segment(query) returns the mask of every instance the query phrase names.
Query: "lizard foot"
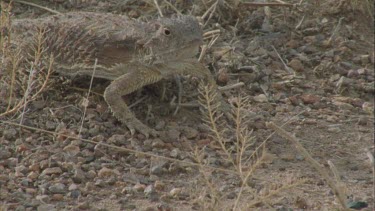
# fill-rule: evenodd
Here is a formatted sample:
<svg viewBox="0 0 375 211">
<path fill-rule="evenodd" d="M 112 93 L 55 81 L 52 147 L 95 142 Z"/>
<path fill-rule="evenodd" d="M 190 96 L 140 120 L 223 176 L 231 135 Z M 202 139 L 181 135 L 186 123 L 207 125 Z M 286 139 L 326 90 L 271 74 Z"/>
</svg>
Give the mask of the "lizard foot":
<svg viewBox="0 0 375 211">
<path fill-rule="evenodd" d="M 137 131 L 146 136 L 146 139 L 148 139 L 151 134 L 152 137 L 156 137 L 160 134 L 155 130 L 150 128 L 139 121 L 128 121 L 128 122 L 124 124 L 127 126 L 130 131 L 131 135 L 133 136 L 135 133 Z"/>
</svg>

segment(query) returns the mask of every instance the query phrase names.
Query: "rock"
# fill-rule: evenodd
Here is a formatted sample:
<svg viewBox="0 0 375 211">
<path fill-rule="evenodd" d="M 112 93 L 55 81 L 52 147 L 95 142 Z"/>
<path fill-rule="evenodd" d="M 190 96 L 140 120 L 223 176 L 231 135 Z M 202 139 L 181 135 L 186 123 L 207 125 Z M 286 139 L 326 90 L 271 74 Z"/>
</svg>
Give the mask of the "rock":
<svg viewBox="0 0 375 211">
<path fill-rule="evenodd" d="M 33 180 L 37 179 L 39 175 L 38 173 L 34 172 L 30 172 L 27 176 L 28 179 Z"/>
<path fill-rule="evenodd" d="M 20 172 L 24 174 L 26 174 L 28 172 L 28 168 L 27 168 L 23 165 L 19 165 L 15 168 L 15 172 Z"/>
<path fill-rule="evenodd" d="M 156 180 L 154 184 L 154 186 L 155 190 L 160 191 L 164 190 L 165 186 L 165 185 L 162 181 Z"/>
<path fill-rule="evenodd" d="M 86 201 L 84 202 L 80 203 L 75 207 L 79 210 L 86 210 L 90 209 L 90 205 L 88 201 Z"/>
<path fill-rule="evenodd" d="M 70 197 L 75 198 L 73 199 L 77 199 L 81 194 L 81 191 L 79 190 L 74 190 L 70 192 Z"/>
<path fill-rule="evenodd" d="M 351 79 L 343 76 L 341 77 L 340 78 L 336 84 L 336 87 L 349 86 L 350 86 L 354 83 L 353 79 Z"/>
<path fill-rule="evenodd" d="M 367 116 L 360 116 L 358 120 L 358 125 L 366 126 L 369 122 L 370 122 Z"/>
<path fill-rule="evenodd" d="M 87 182 L 85 185 L 84 190 L 86 192 L 90 192 L 95 189 L 95 185 L 91 182 Z"/>
<path fill-rule="evenodd" d="M 160 175 L 164 173 L 164 169 L 163 169 L 162 165 L 154 165 L 156 166 L 152 166 L 151 170 L 151 174 L 156 175 Z"/>
<path fill-rule="evenodd" d="M 295 202 L 295 207 L 296 205 L 299 209 L 306 210 L 308 208 L 308 204 L 305 198 L 303 198 L 298 196 Z"/>
<path fill-rule="evenodd" d="M 166 125 L 165 121 L 161 120 L 160 121 L 159 120 L 155 126 L 155 130 L 160 130 L 164 129 L 165 125 Z"/>
<path fill-rule="evenodd" d="M 327 131 L 335 133 L 340 133 L 342 130 L 340 128 L 336 127 L 329 127 L 327 130 Z"/>
<path fill-rule="evenodd" d="M 53 194 L 51 198 L 52 201 L 62 201 L 64 199 L 64 195 L 62 194 Z"/>
<path fill-rule="evenodd" d="M 327 116 L 326 120 L 329 122 L 336 123 L 338 123 L 336 122 L 340 119 L 336 116 Z"/>
<path fill-rule="evenodd" d="M 37 193 L 37 189 L 33 188 L 26 188 L 25 191 L 28 195 L 29 194 L 33 195 Z"/>
<path fill-rule="evenodd" d="M 366 112 L 370 114 L 373 114 L 374 112 L 374 106 L 373 104 L 368 102 L 364 102 L 362 105 L 362 109 Z"/>
<path fill-rule="evenodd" d="M 175 197 L 176 197 L 181 193 L 182 189 L 183 188 L 174 188 L 169 192 L 170 196 Z"/>
<path fill-rule="evenodd" d="M 86 177 L 89 179 L 94 179 L 96 176 L 96 172 L 93 170 L 91 170 L 87 172 Z"/>
<path fill-rule="evenodd" d="M 49 166 L 48 162 L 49 163 L 47 159 L 45 160 L 43 160 L 39 162 L 40 169 L 45 169 Z"/>
<path fill-rule="evenodd" d="M 109 169 L 105 167 L 103 167 L 98 173 L 98 177 L 100 178 L 109 177 L 115 175 L 114 171 L 111 169 Z"/>
<path fill-rule="evenodd" d="M 55 130 L 57 125 L 57 123 L 50 121 L 46 121 L 46 128 L 49 130 Z"/>
<path fill-rule="evenodd" d="M 291 68 L 297 72 L 302 72 L 304 71 L 304 67 L 302 63 L 299 59 L 295 59 L 295 58 L 291 60 L 288 64 Z"/>
<path fill-rule="evenodd" d="M 50 201 L 50 197 L 47 195 L 38 195 L 34 198 L 36 198 L 36 200 L 38 200 L 44 203 L 46 203 Z"/>
<path fill-rule="evenodd" d="M 101 179 L 97 179 L 94 184 L 96 186 L 100 188 L 103 188 L 107 186 L 108 185 L 107 182 Z"/>
<path fill-rule="evenodd" d="M 5 129 L 3 133 L 4 138 L 9 140 L 13 140 L 15 139 L 17 134 L 17 130 L 13 128 L 8 128 L 10 129 Z"/>
<path fill-rule="evenodd" d="M 53 211 L 57 210 L 53 204 L 42 204 L 37 207 L 37 211 Z"/>
<path fill-rule="evenodd" d="M 167 135 L 168 139 L 167 140 L 172 143 L 178 141 L 180 137 L 180 133 L 177 129 L 173 128 L 172 128 L 168 130 Z"/>
<path fill-rule="evenodd" d="M 298 41 L 296 40 L 289 40 L 285 45 L 287 46 L 285 47 L 292 48 L 293 49 L 298 47 L 300 45 Z"/>
<path fill-rule="evenodd" d="M 0 174 L 0 186 L 2 186 L 8 181 L 10 177 L 9 176 L 4 174 Z"/>
<path fill-rule="evenodd" d="M 18 162 L 18 158 L 10 157 L 12 158 L 8 158 L 5 163 L 5 167 L 6 166 L 9 168 L 13 168 L 17 166 Z"/>
<path fill-rule="evenodd" d="M 74 170 L 74 174 L 72 178 L 75 183 L 82 183 L 85 179 L 85 174 L 81 168 L 79 167 L 75 167 Z M 96 175 L 94 171 L 95 177 Z"/>
<path fill-rule="evenodd" d="M 151 194 L 151 193 L 155 192 L 155 190 L 153 186 L 154 185 L 149 185 L 144 189 L 144 193 L 147 195 Z"/>
<path fill-rule="evenodd" d="M 170 152 L 170 156 L 174 158 L 176 158 L 180 157 L 181 151 L 177 148 L 175 148 Z"/>
<path fill-rule="evenodd" d="M 12 155 L 12 153 L 7 149 L 0 149 L 0 160 L 4 160 L 10 158 Z"/>
<path fill-rule="evenodd" d="M 89 134 L 92 136 L 97 136 L 99 134 L 100 130 L 98 125 L 94 125 L 96 126 L 90 128 L 89 130 Z"/>
<path fill-rule="evenodd" d="M 43 170 L 42 175 L 48 175 L 57 174 L 61 174 L 62 172 L 61 168 L 59 167 L 53 167 L 51 168 L 45 168 L 47 169 Z"/>
<path fill-rule="evenodd" d="M 363 68 L 361 68 L 357 70 L 358 74 L 361 75 L 366 75 L 367 73 L 367 69 Z"/>
<path fill-rule="evenodd" d="M 354 70 L 352 69 L 348 71 L 347 76 L 349 78 L 356 78 L 360 75 L 359 74 L 357 70 Z"/>
<path fill-rule="evenodd" d="M 299 154 L 298 154 L 295 156 L 296 160 L 301 161 L 303 161 L 305 159 L 304 156 L 303 156 Z"/>
<path fill-rule="evenodd" d="M 354 108 L 351 104 L 343 102 L 337 101 L 333 101 L 333 104 L 340 108 L 342 110 L 352 110 Z"/>
<path fill-rule="evenodd" d="M 68 188 L 69 192 L 70 191 L 78 189 L 78 185 L 74 184 L 71 184 Z"/>
<path fill-rule="evenodd" d="M 136 183 L 138 184 L 134 185 L 132 189 L 137 192 L 143 192 L 145 190 L 146 186 L 144 184 Z"/>
<path fill-rule="evenodd" d="M 191 139 L 193 139 L 197 137 L 198 133 L 199 132 L 195 129 L 191 127 L 184 127 L 183 130 L 183 134 L 184 134 L 186 138 Z"/>
<path fill-rule="evenodd" d="M 220 69 L 219 70 L 217 76 L 217 81 L 218 85 L 223 86 L 224 86 L 228 83 L 229 79 L 229 76 L 227 72 L 228 72 L 226 68 L 222 68 Z"/>
<path fill-rule="evenodd" d="M 226 195 L 227 199 L 233 199 L 237 198 L 237 194 L 235 192 L 231 191 L 231 192 L 228 193 L 230 194 L 227 194 L 227 197 Z"/>
<path fill-rule="evenodd" d="M 314 104 L 320 101 L 321 98 L 318 96 L 310 94 L 304 94 L 300 96 L 300 98 L 304 104 Z"/>
<path fill-rule="evenodd" d="M 131 187 L 124 187 L 121 191 L 122 194 L 126 195 L 127 194 L 131 194 L 133 190 L 133 188 Z"/>
<path fill-rule="evenodd" d="M 369 63 L 370 61 L 370 55 L 362 55 L 360 56 L 360 60 L 363 66 L 364 65 L 365 65 Z"/>
<path fill-rule="evenodd" d="M 31 164 L 29 167 L 29 171 L 39 172 L 40 171 L 40 167 L 38 163 L 33 163 L 35 164 Z"/>
<path fill-rule="evenodd" d="M 80 147 L 72 144 L 69 145 L 63 148 L 65 149 L 62 149 L 70 155 L 70 156 L 74 156 L 78 154 L 80 151 Z"/>
<path fill-rule="evenodd" d="M 263 103 L 264 102 L 268 102 L 268 100 L 266 96 L 267 95 L 261 94 L 257 96 L 256 96 L 252 99 L 254 99 L 254 101 Z"/>
<path fill-rule="evenodd" d="M 26 209 L 26 207 L 22 205 L 18 205 L 15 209 L 15 211 L 25 211 Z"/>
<path fill-rule="evenodd" d="M 165 146 L 165 144 L 161 139 L 157 138 L 155 139 L 154 139 L 150 142 L 152 142 L 151 144 L 152 148 L 164 148 Z"/>
<path fill-rule="evenodd" d="M 108 143 L 112 143 L 118 145 L 123 145 L 127 144 L 127 140 L 128 141 L 125 135 L 121 135 L 115 134 L 116 135 L 112 135 L 106 142 Z M 104 138 L 103 136 L 103 140 L 104 142 Z"/>
<path fill-rule="evenodd" d="M 64 184 L 60 183 L 57 183 L 52 185 L 47 189 L 52 193 L 65 193 L 66 191 L 66 186 Z"/>
</svg>

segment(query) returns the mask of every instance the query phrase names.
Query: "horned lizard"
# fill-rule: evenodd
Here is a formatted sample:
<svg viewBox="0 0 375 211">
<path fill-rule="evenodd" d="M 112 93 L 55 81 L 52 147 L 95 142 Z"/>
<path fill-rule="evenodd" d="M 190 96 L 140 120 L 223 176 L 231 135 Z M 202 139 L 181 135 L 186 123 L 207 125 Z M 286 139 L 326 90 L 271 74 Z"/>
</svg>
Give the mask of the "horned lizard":
<svg viewBox="0 0 375 211">
<path fill-rule="evenodd" d="M 189 16 L 181 16 L 170 18 L 162 18 L 148 22 L 143 22 L 119 15 L 84 12 L 74 12 L 31 20 L 15 20 L 13 29 L 17 42 L 26 49 L 30 47 L 30 38 L 42 28 L 46 30 L 45 45 L 49 53 L 54 55 L 56 63 L 55 70 L 61 74 L 70 75 L 92 75 L 94 71 L 94 65 L 97 60 L 94 77 L 112 80 L 111 84 L 105 89 L 104 97 L 115 117 L 125 124 L 133 134 L 137 131 L 147 136 L 156 135 L 156 131 L 150 128 L 137 119 L 127 106 L 122 97 L 146 85 L 151 84 L 171 75 L 180 74 L 187 74 L 205 78 L 215 86 L 215 82 L 208 69 L 194 58 L 203 40 L 202 30 L 196 18 Z"/>
</svg>

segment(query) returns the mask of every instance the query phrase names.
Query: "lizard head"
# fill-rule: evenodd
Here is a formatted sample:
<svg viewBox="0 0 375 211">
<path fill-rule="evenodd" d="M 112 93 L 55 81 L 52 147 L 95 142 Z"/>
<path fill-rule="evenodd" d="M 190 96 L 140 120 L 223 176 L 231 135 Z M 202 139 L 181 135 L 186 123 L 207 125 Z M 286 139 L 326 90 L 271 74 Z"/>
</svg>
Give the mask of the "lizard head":
<svg viewBox="0 0 375 211">
<path fill-rule="evenodd" d="M 202 30 L 199 24 L 197 19 L 191 16 L 182 15 L 177 17 L 167 18 L 161 18 L 152 23 L 155 28 L 155 32 L 151 38 L 146 42 L 145 47 L 151 48 L 153 53 L 157 55 L 162 57 L 167 60 L 172 59 L 179 59 L 192 58 L 197 54 L 199 46 L 203 43 L 203 39 Z"/>
</svg>

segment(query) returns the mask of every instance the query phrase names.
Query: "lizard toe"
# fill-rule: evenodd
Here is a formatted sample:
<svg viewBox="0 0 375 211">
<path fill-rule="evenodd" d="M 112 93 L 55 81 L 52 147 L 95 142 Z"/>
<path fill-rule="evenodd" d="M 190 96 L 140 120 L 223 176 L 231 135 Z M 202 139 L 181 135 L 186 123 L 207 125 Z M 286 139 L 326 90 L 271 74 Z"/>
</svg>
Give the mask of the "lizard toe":
<svg viewBox="0 0 375 211">
<path fill-rule="evenodd" d="M 142 134 L 148 139 L 151 134 L 152 137 L 156 137 L 158 136 L 158 132 L 155 130 L 150 128 L 142 123 L 138 121 L 132 121 L 134 122 L 130 122 L 126 123 L 126 125 L 129 129 L 131 133 L 131 135 L 134 135 L 136 131 Z"/>
</svg>

